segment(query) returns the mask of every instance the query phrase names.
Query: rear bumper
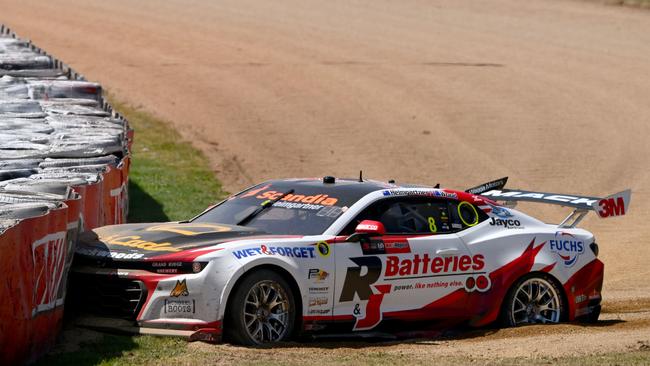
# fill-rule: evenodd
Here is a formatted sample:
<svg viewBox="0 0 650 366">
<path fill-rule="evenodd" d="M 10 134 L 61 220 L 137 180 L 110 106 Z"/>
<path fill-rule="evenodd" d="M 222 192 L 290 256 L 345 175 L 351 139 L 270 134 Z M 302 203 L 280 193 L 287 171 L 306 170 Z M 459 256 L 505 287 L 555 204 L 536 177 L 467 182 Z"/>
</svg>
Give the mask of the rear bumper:
<svg viewBox="0 0 650 366">
<path fill-rule="evenodd" d="M 604 275 L 604 265 L 600 260 L 596 259 L 576 272 L 564 285 L 565 293 L 567 295 L 568 315 L 568 320 L 571 321 L 599 313 L 602 299 L 602 294 L 601 294 Z"/>
</svg>

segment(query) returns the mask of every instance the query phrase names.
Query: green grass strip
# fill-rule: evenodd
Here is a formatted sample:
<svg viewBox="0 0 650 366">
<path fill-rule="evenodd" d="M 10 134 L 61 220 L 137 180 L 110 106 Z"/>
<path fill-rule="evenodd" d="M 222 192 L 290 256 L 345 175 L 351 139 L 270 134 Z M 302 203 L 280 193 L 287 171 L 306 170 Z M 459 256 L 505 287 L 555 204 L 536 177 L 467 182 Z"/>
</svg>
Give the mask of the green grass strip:
<svg viewBox="0 0 650 366">
<path fill-rule="evenodd" d="M 129 188 L 130 208 L 128 222 L 146 222 L 175 221 L 188 219 L 201 212 L 210 205 L 219 201 L 227 195 L 222 189 L 213 172 L 205 155 L 183 139 L 168 123 L 140 110 L 111 98 L 111 103 L 129 122 L 135 133 L 135 141 L 133 146 Z"/>
</svg>

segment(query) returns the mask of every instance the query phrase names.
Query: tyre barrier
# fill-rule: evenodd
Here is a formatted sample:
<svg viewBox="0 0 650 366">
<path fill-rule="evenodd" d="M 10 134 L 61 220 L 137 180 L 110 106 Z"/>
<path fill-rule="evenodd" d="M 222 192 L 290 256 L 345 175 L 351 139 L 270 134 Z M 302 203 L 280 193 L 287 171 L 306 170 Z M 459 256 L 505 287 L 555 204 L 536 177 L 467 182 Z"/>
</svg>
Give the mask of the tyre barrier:
<svg viewBox="0 0 650 366">
<path fill-rule="evenodd" d="M 87 81 L 83 76 L 28 41 L 20 39 L 4 25 L 0 25 L 0 267 L 3 272 L 0 288 L 0 364 L 30 363 L 46 353 L 54 345 L 62 324 L 68 274 L 79 233 L 101 226 L 124 223 L 128 212 L 128 179 L 133 131 L 125 120 L 104 100 L 101 85 Z"/>
</svg>

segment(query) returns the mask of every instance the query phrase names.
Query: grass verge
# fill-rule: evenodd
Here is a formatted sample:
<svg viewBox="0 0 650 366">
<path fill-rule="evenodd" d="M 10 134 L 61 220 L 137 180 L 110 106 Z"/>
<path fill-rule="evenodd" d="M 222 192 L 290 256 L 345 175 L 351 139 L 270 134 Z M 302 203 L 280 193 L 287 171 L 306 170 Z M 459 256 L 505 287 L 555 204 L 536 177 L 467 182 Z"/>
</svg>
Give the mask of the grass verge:
<svg viewBox="0 0 650 366">
<path fill-rule="evenodd" d="M 129 222 L 172 221 L 188 219 L 197 214 L 207 207 L 223 198 L 226 194 L 215 177 L 204 154 L 193 147 L 189 142 L 183 141 L 179 134 L 166 122 L 156 118 L 145 112 L 113 99 L 110 101 L 115 109 L 120 111 L 127 119 L 135 130 L 135 142 L 133 146 L 129 191 L 130 195 L 130 203 Z"/>
</svg>

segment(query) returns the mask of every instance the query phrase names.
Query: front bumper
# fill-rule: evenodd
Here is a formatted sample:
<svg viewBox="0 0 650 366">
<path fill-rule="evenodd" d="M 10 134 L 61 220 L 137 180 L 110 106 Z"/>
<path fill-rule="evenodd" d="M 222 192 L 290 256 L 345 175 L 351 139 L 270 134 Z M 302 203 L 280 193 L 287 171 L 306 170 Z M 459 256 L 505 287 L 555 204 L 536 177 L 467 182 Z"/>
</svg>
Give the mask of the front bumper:
<svg viewBox="0 0 650 366">
<path fill-rule="evenodd" d="M 129 278 L 121 278 L 117 276 L 84 273 L 82 274 L 73 272 L 70 277 L 70 292 L 69 296 L 71 306 L 77 313 L 88 313 L 100 316 L 135 321 L 142 308 L 146 302 L 148 295 L 147 287 L 143 281 Z"/>
<path fill-rule="evenodd" d="M 218 307 L 217 292 L 205 294 L 205 290 L 215 288 L 205 286 L 206 274 L 165 275 L 136 270 L 104 269 L 88 267 L 78 267 L 71 273 L 68 308 L 78 315 L 76 321 L 80 326 L 133 334 L 143 334 L 177 336 L 192 340 L 200 340 L 208 342 L 220 342 L 222 332 L 222 325 L 220 319 L 215 319 Z M 185 286 L 185 291 L 173 293 L 180 282 Z M 192 307 L 185 310 L 185 306 Z"/>
</svg>

